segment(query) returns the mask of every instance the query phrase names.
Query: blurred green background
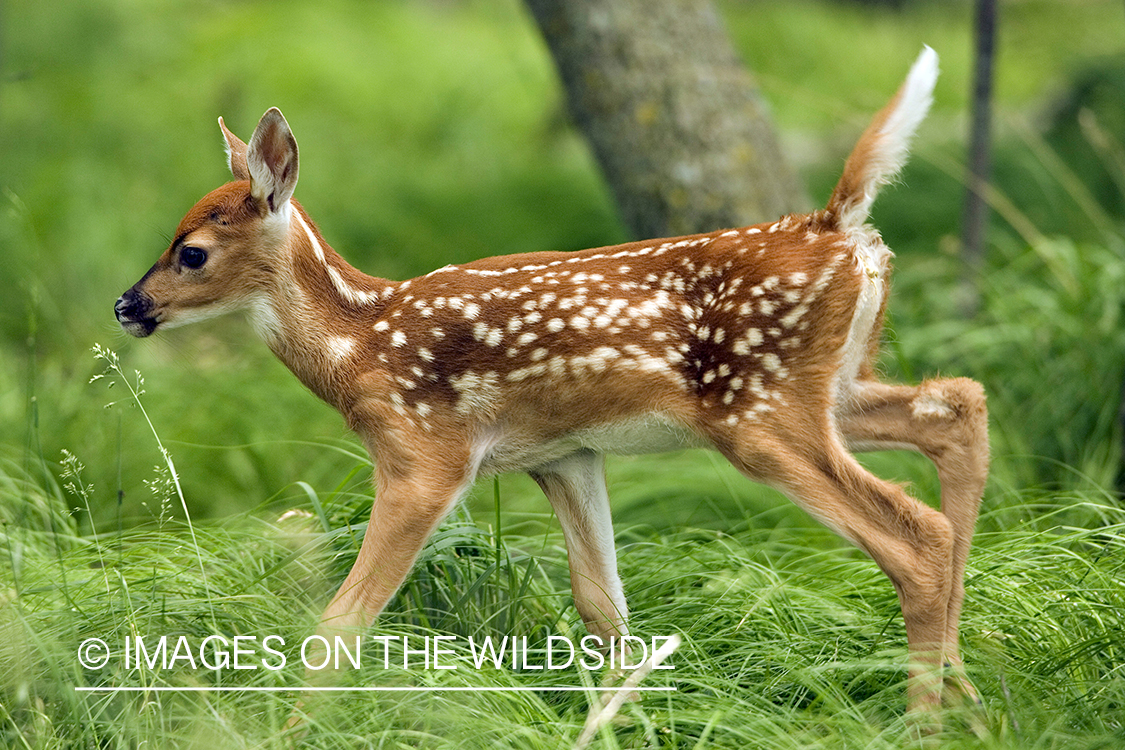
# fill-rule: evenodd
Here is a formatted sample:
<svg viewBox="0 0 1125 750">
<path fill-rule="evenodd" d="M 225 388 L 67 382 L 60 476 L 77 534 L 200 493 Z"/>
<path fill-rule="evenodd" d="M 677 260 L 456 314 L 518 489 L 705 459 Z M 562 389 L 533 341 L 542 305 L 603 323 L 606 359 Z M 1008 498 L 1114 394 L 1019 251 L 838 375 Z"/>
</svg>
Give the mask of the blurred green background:
<svg viewBox="0 0 1125 750">
<path fill-rule="evenodd" d="M 9 0 L 0 20 L 0 458 L 23 471 L 56 477 L 64 448 L 85 463 L 98 526 L 143 521 L 155 515 L 145 483 L 160 458 L 141 415 L 103 382 L 89 382 L 103 367 L 90 353 L 95 342 L 119 351 L 126 369 L 143 372 L 146 407 L 176 462 L 193 514 L 206 517 L 301 502 L 299 479 L 324 492 L 340 487 L 362 498 L 368 473 L 340 418 L 305 391 L 238 318 L 226 318 L 141 341 L 126 339 L 113 319 L 112 304 L 162 253 L 181 215 L 203 194 L 228 179 L 216 117 L 246 139 L 265 108 L 281 107 L 301 144 L 301 183 L 296 193 L 338 252 L 366 272 L 398 279 L 490 254 L 603 245 L 627 239 L 587 148 L 568 122 L 550 59 L 527 13 L 516 0 L 276 1 Z M 816 203 L 823 203 L 861 126 L 889 96 L 924 43 L 940 52 L 943 76 L 902 186 L 885 193 L 873 218 L 899 257 L 885 370 L 894 377 L 965 374 L 984 381 L 993 409 L 995 508 L 1012 487 L 1118 486 L 1121 460 L 1119 409 L 1125 357 L 1125 260 L 1121 240 L 1125 8 L 1107 0 L 1025 0 L 1000 4 L 996 173 L 1004 210 L 994 216 L 982 312 L 973 322 L 956 317 L 957 251 L 971 58 L 971 3 L 915 0 L 898 6 L 805 0 L 725 1 L 718 4 L 739 50 L 759 80 L 788 152 Z M 627 523 L 716 525 L 731 514 L 755 514 L 780 503 L 704 453 L 665 459 L 617 459 L 609 467 L 616 514 Z M 932 489 L 931 472 L 921 461 L 874 457 L 881 472 Z M 503 480 L 515 506 L 544 511 L 527 479 Z"/>
</svg>

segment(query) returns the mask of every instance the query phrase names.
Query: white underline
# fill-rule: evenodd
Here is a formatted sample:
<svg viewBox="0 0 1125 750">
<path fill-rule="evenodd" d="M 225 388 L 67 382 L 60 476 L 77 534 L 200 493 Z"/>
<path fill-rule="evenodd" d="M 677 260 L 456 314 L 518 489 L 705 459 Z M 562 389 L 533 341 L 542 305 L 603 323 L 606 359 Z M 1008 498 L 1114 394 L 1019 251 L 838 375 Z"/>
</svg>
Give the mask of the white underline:
<svg viewBox="0 0 1125 750">
<path fill-rule="evenodd" d="M 511 692 L 577 692 L 581 691 L 612 692 L 628 691 L 639 692 L 668 692 L 677 690 L 675 686 L 661 687 L 586 687 L 582 686 L 502 687 L 390 687 L 377 686 L 367 687 L 253 687 L 218 686 L 211 687 L 199 686 L 177 687 L 165 686 L 143 687 L 130 686 L 114 687 L 83 687 L 77 686 L 73 688 L 75 692 Z"/>
</svg>

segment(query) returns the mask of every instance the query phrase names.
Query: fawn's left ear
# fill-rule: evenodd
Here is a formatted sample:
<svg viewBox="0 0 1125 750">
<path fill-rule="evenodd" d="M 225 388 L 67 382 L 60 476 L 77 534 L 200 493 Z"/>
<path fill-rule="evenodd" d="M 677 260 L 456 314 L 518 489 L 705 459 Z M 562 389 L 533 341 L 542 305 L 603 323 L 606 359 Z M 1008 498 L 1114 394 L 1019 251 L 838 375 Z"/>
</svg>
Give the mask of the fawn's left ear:
<svg viewBox="0 0 1125 750">
<path fill-rule="evenodd" d="M 226 128 L 223 117 L 219 117 L 218 122 L 226 143 L 226 149 L 228 166 L 236 180 L 250 180 L 250 173 L 247 164 L 247 144 Z"/>
<path fill-rule="evenodd" d="M 284 210 L 293 194 L 298 178 L 298 150 L 297 143 L 284 117 L 277 108 L 272 108 L 263 115 L 254 132 L 246 150 L 246 163 L 251 183 L 251 195 L 272 214 Z M 234 173 L 235 150 L 232 145 L 230 161 Z"/>
</svg>

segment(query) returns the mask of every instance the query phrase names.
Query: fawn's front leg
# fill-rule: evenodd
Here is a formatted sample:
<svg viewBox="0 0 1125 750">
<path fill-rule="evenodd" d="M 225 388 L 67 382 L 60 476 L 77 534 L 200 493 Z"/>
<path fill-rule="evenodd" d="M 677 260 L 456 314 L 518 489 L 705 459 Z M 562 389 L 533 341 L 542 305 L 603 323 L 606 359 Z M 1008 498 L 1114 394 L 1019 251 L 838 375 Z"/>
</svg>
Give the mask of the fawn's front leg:
<svg viewBox="0 0 1125 750">
<path fill-rule="evenodd" d="M 587 450 L 583 450 L 535 469 L 529 473 L 543 490 L 558 517 L 566 542 L 572 587 L 575 603 L 589 633 L 600 637 L 607 648 L 611 638 L 618 638 L 628 634 L 626 602 L 617 569 L 611 513 L 604 475 L 604 455 Z"/>
<path fill-rule="evenodd" d="M 306 675 L 310 683 L 332 681 L 336 669 L 327 650 L 337 636 L 362 635 L 404 582 L 426 541 L 444 518 L 471 486 L 475 471 L 470 464 L 468 451 L 451 450 L 447 443 L 438 450 L 438 446 L 421 446 L 413 456 L 392 453 L 376 460 L 375 495 L 369 521 L 357 558 L 345 580 L 323 613 L 317 633 L 322 639 L 303 657 L 307 665 L 325 665 L 319 670 L 309 670 Z M 307 693 L 298 703 L 286 726 L 289 731 L 304 733 L 304 716 L 310 711 L 311 697 Z"/>
<path fill-rule="evenodd" d="M 466 454 L 461 461 L 446 447 L 442 452 L 423 450 L 405 466 L 378 464 L 375 475 L 376 491 L 369 522 L 356 561 L 342 585 L 322 615 L 318 633 L 327 638 L 349 631 L 359 631 L 367 628 L 403 583 L 426 541 L 448 513 L 471 486 L 473 476 Z"/>
</svg>

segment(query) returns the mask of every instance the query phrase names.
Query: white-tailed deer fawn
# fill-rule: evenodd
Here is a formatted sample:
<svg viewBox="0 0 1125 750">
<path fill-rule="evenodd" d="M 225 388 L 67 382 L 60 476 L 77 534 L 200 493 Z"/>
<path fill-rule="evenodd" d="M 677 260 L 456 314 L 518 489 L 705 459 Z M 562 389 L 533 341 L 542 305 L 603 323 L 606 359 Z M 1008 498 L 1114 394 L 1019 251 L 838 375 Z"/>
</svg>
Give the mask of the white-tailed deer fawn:
<svg viewBox="0 0 1125 750">
<path fill-rule="evenodd" d="M 402 584 L 425 541 L 478 476 L 526 471 L 539 483 L 556 512 L 566 541 L 575 603 L 590 633 L 606 638 L 627 633 L 625 598 L 617 570 L 602 456 L 699 447 L 715 448 L 749 478 L 771 485 L 876 560 L 899 594 L 911 655 L 910 706 L 921 709 L 939 702 L 943 684 L 970 697 L 973 689 L 961 675 L 957 638 L 965 567 L 988 467 L 987 418 L 982 388 L 970 379 L 940 379 L 913 386 L 883 385 L 872 371 L 887 297 L 890 252 L 866 221 L 877 189 L 896 175 L 907 155 L 908 142 L 928 110 L 937 73 L 937 55 L 925 49 L 898 93 L 861 136 L 825 209 L 740 229 L 581 251 L 500 256 L 443 268 L 403 283 L 365 276 L 333 252 L 293 195 L 298 176 L 298 146 L 279 110 L 270 109 L 246 145 L 221 124 L 234 181 L 208 194 L 185 215 L 167 252 L 115 305 L 119 323 L 134 336 L 243 308 L 274 353 L 315 393 L 338 409 L 364 442 L 376 465 L 374 507 L 356 563 L 322 617 L 322 633 L 368 625 Z M 849 450 L 919 450 L 935 463 L 941 483 L 941 513 L 861 468 Z"/>
</svg>

